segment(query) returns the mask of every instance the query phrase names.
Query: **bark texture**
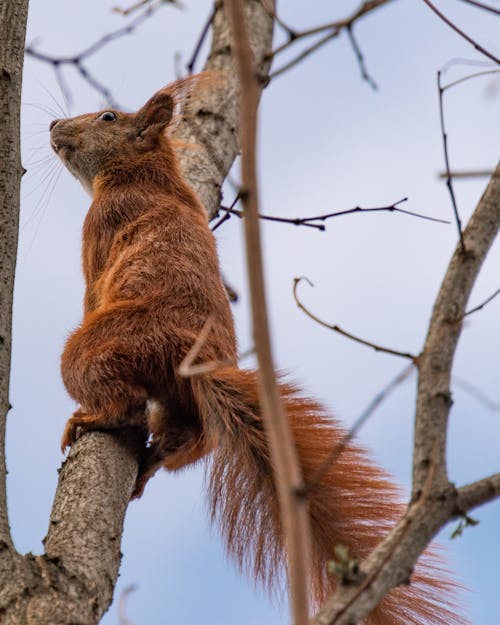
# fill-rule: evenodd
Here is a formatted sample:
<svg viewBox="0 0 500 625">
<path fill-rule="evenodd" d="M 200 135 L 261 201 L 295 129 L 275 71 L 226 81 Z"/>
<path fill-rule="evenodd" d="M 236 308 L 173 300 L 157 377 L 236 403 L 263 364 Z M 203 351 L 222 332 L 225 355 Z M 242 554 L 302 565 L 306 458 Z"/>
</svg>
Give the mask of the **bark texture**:
<svg viewBox="0 0 500 625">
<path fill-rule="evenodd" d="M 500 495 L 500 474 L 496 474 L 457 489 L 448 479 L 446 468 L 446 433 L 449 410 L 451 406 L 450 379 L 456 346 L 460 335 L 468 297 L 483 262 L 500 228 L 500 167 L 499 163 L 463 234 L 465 254 L 459 242 L 450 261 L 435 303 L 423 352 L 418 359 L 419 379 L 415 423 L 413 490 L 412 500 L 405 514 L 391 533 L 370 555 L 361 565 L 362 581 L 358 584 L 347 586 L 339 585 L 338 590 L 316 617 L 314 625 L 350 625 L 361 621 L 391 588 L 407 582 L 418 558 L 438 531 L 450 520 L 462 516 L 473 508 L 494 499 Z"/>
<path fill-rule="evenodd" d="M 23 172 L 20 160 L 20 103 L 24 46 L 27 16 L 28 0 L 7 1 L 0 4 L 0 116 L 2 121 L 0 125 L 0 558 L 2 558 L 2 549 L 12 548 L 8 523 L 5 486 L 6 478 L 5 455 L 5 430 L 6 416 L 10 408 L 9 397 L 9 379 L 10 375 L 12 300 L 16 259 L 21 177 Z"/>
<path fill-rule="evenodd" d="M 5 471 L 3 462 L 0 489 L 0 623 L 8 625 L 93 625 L 98 622 L 111 603 L 120 563 L 120 546 L 124 517 L 136 478 L 138 452 L 133 430 L 114 434 L 90 433 L 81 437 L 73 447 L 61 471 L 45 544 L 46 553 L 38 557 L 17 554 L 12 546 L 6 517 L 5 500 Z M 210 216 L 218 209 L 222 183 L 238 152 L 238 125 L 239 115 L 237 78 L 234 69 L 227 24 L 222 3 L 216 3 L 211 53 L 205 69 L 222 71 L 220 85 L 211 91 L 205 89 L 193 94 L 190 107 L 194 114 L 180 124 L 175 137 L 187 142 L 201 145 L 203 149 L 181 151 L 181 163 L 185 176 L 200 196 Z M 0 246 L 2 290 L 1 351 L 0 373 L 2 382 L 1 412 L 4 416 L 8 408 L 8 381 L 10 349 L 10 312 L 16 251 L 19 199 L 19 181 L 22 170 L 19 158 L 19 113 L 22 57 L 28 0 L 0 3 L 0 107 L 4 122 L 0 127 L 0 188 L 2 206 Z M 257 0 L 246 0 L 253 50 L 264 74 L 268 71 L 263 62 L 271 48 L 273 18 Z"/>
<path fill-rule="evenodd" d="M 202 150 L 185 150 L 180 152 L 181 165 L 187 181 L 196 192 L 206 208 L 209 217 L 213 217 L 219 207 L 221 186 L 239 150 L 239 86 L 233 53 L 231 47 L 230 33 L 223 2 L 216 2 L 217 7 L 213 22 L 214 35 L 211 50 L 203 71 L 214 71 L 220 73 L 221 82 L 212 89 L 200 89 L 192 98 L 190 108 L 193 114 L 180 124 L 175 137 L 188 143 L 203 146 Z M 246 0 L 245 7 L 248 20 L 250 41 L 256 64 L 262 77 L 261 87 L 265 83 L 270 63 L 268 58 L 271 47 L 273 28 L 273 19 L 258 0 Z M 267 1 L 267 5 L 270 11 L 274 11 L 274 2 Z"/>
</svg>

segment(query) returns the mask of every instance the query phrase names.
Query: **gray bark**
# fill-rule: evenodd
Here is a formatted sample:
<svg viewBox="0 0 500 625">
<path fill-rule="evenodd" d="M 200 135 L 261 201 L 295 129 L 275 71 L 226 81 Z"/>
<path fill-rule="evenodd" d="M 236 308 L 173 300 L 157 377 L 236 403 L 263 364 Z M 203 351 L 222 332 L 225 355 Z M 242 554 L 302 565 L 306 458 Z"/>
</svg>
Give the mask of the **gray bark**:
<svg viewBox="0 0 500 625">
<path fill-rule="evenodd" d="M 17 241 L 21 178 L 23 171 L 20 160 L 20 103 L 24 46 L 27 16 L 28 0 L 3 2 L 0 6 L 0 115 L 2 122 L 0 126 L 0 557 L 3 548 L 12 548 L 7 515 L 5 481 L 6 483 L 5 448 L 5 429 L 6 417 L 10 407 L 9 398 L 9 386 L 11 351 L 11 328 L 13 288 L 17 249 Z"/>
</svg>

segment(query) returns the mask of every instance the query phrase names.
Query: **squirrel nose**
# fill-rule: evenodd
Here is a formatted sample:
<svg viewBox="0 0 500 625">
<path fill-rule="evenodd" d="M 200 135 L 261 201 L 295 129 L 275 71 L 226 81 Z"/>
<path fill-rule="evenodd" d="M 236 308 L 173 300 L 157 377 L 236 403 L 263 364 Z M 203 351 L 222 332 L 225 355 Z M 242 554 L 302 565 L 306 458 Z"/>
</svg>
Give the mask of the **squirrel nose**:
<svg viewBox="0 0 500 625">
<path fill-rule="evenodd" d="M 50 122 L 49 128 L 50 132 L 58 122 L 59 124 L 60 119 L 55 119 Z"/>
</svg>

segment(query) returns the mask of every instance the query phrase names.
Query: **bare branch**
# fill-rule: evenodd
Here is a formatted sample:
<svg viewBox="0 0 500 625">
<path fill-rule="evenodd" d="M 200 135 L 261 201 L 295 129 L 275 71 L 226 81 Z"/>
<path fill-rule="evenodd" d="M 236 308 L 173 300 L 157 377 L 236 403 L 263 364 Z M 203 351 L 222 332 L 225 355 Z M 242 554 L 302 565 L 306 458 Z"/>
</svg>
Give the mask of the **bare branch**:
<svg viewBox="0 0 500 625">
<path fill-rule="evenodd" d="M 451 88 L 461 84 L 469 80 L 479 77 L 487 75 L 496 74 L 500 73 L 500 69 L 489 69 L 491 70 L 486 70 L 478 72 L 473 73 L 465 76 L 459 79 L 452 81 L 447 84 L 442 86 L 443 92 Z M 489 176 L 492 172 L 490 171 Z M 445 70 L 441 70 L 442 72 Z"/>
<path fill-rule="evenodd" d="M 118 613 L 119 625 L 132 625 L 131 621 L 128 618 L 126 612 L 126 601 L 129 595 L 136 590 L 136 585 L 129 585 L 124 589 L 119 598 L 118 603 Z"/>
<path fill-rule="evenodd" d="M 13 545 L 9 528 L 6 497 L 5 430 L 7 415 L 11 407 L 9 397 L 9 385 L 11 361 L 11 333 L 13 288 L 16 263 L 21 178 L 24 172 L 20 159 L 19 125 L 22 76 L 22 51 L 24 46 L 28 5 L 27 0 L 5 3 L 0 10 L 0 109 L 2 113 L 2 122 L 0 126 L 0 321 L 0 573 L 2 569 L 2 561 L 11 556 Z"/>
<path fill-rule="evenodd" d="M 291 28 L 276 16 L 276 18 L 281 27 L 287 32 L 288 40 L 273 51 L 272 58 L 276 57 L 298 41 L 316 35 L 325 33 L 323 37 L 307 48 L 290 61 L 272 72 L 270 75 L 270 79 L 274 78 L 287 71 L 323 46 L 328 42 L 337 37 L 344 29 L 348 29 L 348 34 L 362 72 L 362 77 L 370 83 L 373 88 L 375 84 L 367 74 L 362 55 L 356 41 L 353 39 L 352 32 L 353 25 L 365 15 L 386 4 L 392 0 L 366 0 L 355 12 L 345 19 L 331 22 L 312 28 L 300 31 Z"/>
<path fill-rule="evenodd" d="M 61 68 L 64 66 L 73 66 L 81 76 L 90 86 L 104 97 L 106 102 L 111 106 L 115 108 L 121 108 L 115 100 L 110 90 L 92 76 L 88 69 L 83 64 L 84 60 L 94 55 L 109 43 L 122 37 L 133 33 L 139 25 L 152 16 L 157 9 L 159 5 L 151 5 L 142 13 L 134 19 L 126 26 L 105 35 L 77 54 L 64 57 L 59 57 L 45 54 L 36 50 L 33 45 L 26 46 L 25 53 L 29 56 L 38 60 L 52 65 L 56 74 L 56 78 L 66 101 L 69 106 L 71 102 L 71 96 L 62 75 Z"/>
<path fill-rule="evenodd" d="M 356 420 L 345 436 L 336 447 L 332 450 L 322 466 L 305 487 L 305 495 L 307 495 L 317 487 L 330 468 L 340 456 L 348 444 L 354 437 L 373 414 L 380 404 L 398 387 L 410 376 L 414 369 L 413 363 L 404 367 L 401 372 L 380 391 L 376 395 Z"/>
<path fill-rule="evenodd" d="M 287 567 L 292 618 L 295 625 L 307 625 L 309 621 L 308 596 L 309 592 L 308 577 L 311 565 L 311 540 L 307 500 L 297 494 L 303 490 L 303 481 L 295 447 L 276 379 L 269 332 L 258 214 L 258 191 L 255 156 L 257 127 L 258 87 L 257 69 L 253 61 L 241 0 L 227 0 L 226 4 L 231 27 L 234 52 L 240 79 L 240 98 L 241 118 L 240 122 L 242 197 L 245 213 L 245 234 L 247 265 L 251 297 L 253 336 L 259 367 L 259 393 L 264 426 L 268 439 L 280 509 L 287 555 Z"/>
<path fill-rule="evenodd" d="M 363 80 L 367 81 L 373 90 L 378 90 L 378 86 L 372 77 L 369 75 L 365 64 L 364 57 L 354 35 L 353 28 L 352 24 L 347 27 L 347 33 L 349 40 L 351 44 L 360 68 L 361 74 Z"/>
<path fill-rule="evenodd" d="M 340 34 L 340 30 L 334 30 L 329 32 L 315 43 L 309 47 L 305 49 L 293 59 L 277 69 L 271 72 L 268 79 L 272 80 L 289 70 L 293 67 L 298 64 L 310 55 L 322 47 Z"/>
<path fill-rule="evenodd" d="M 482 309 L 483 308 L 500 294 L 500 288 L 499 288 L 491 295 L 485 300 L 483 302 L 472 309 L 464 313 L 464 317 L 472 314 Z"/>
<path fill-rule="evenodd" d="M 480 170 L 472 171 L 474 170 L 467 171 L 451 170 L 448 172 L 440 172 L 438 175 L 441 179 L 450 177 L 458 179 L 481 178 L 490 178 L 493 173 L 493 170 L 488 170 Z"/>
<path fill-rule="evenodd" d="M 423 0 L 432 11 L 443 21 L 451 28 L 472 45 L 475 49 L 495 62 L 495 63 L 500 64 L 500 59 L 495 56 L 484 48 L 458 27 L 441 12 L 437 8 L 430 0 Z"/>
<path fill-rule="evenodd" d="M 466 380 L 457 376 L 453 376 L 452 381 L 453 385 L 460 387 L 468 393 L 473 397 L 479 402 L 485 406 L 491 411 L 500 411 L 500 402 L 496 402 L 489 397 L 485 394 L 479 389 L 475 386 Z"/>
<path fill-rule="evenodd" d="M 500 10 L 485 4 L 476 0 L 462 0 L 463 2 L 492 13 L 496 15 L 500 15 Z"/>
<path fill-rule="evenodd" d="M 218 228 L 225 222 L 229 220 L 233 211 L 234 207 L 240 199 L 241 195 L 241 191 L 239 190 L 229 208 L 221 207 L 224 211 L 225 209 L 225 214 L 218 220 L 212 228 L 212 232 Z M 240 216 L 240 212 L 238 210 L 238 216 Z"/>
<path fill-rule="evenodd" d="M 465 486 L 459 488 L 457 493 L 458 497 L 457 503 L 460 510 L 467 511 L 491 501 L 500 496 L 500 472 Z"/>
<path fill-rule="evenodd" d="M 383 212 L 396 212 L 423 219 L 440 223 L 449 224 L 450 222 L 411 211 L 405 210 L 397 207 L 401 203 L 407 201 L 406 197 L 392 204 L 383 207 L 363 208 L 357 206 L 351 209 L 346 209 L 316 216 L 291 218 L 280 217 L 259 213 L 259 219 L 281 223 L 285 223 L 297 226 L 304 226 L 316 229 L 320 231 L 325 231 L 326 227 L 322 224 L 316 224 L 315 221 L 324 222 L 332 218 L 358 213 Z M 225 211 L 225 215 L 216 222 L 212 229 L 214 231 L 230 218 L 232 214 L 240 218 L 244 218 L 244 213 L 234 208 L 239 197 L 238 195 L 229 208 L 221 205 L 220 209 Z"/>
<path fill-rule="evenodd" d="M 463 238 L 462 226 L 458 210 L 452 182 L 452 178 L 450 174 L 450 170 L 448 150 L 448 138 L 445 128 L 444 115 L 443 94 L 444 90 L 441 85 L 441 72 L 437 71 L 437 83 L 439 99 L 439 103 L 440 121 L 446 170 L 446 184 L 448 188 L 451 200 L 459 237 L 462 253 L 465 253 L 465 246 Z"/>
<path fill-rule="evenodd" d="M 418 357 L 407 352 L 403 352 L 384 347 L 356 336 L 351 333 L 344 330 L 339 326 L 335 324 L 330 324 L 322 320 L 306 308 L 304 304 L 299 300 L 297 292 L 298 284 L 303 280 L 307 282 L 311 287 L 314 286 L 310 280 L 306 277 L 294 278 L 293 289 L 293 295 L 296 303 L 299 308 L 314 321 L 326 328 L 334 331 L 354 341 L 372 348 L 376 351 L 393 355 L 409 359 L 416 364 Z"/>
<path fill-rule="evenodd" d="M 139 0 L 139 1 L 130 6 L 125 9 L 117 6 L 112 8 L 112 11 L 119 14 L 123 16 L 127 16 L 148 4 L 150 4 L 155 0 Z M 175 4 L 176 0 L 162 0 L 165 1 L 169 1 Z"/>
<path fill-rule="evenodd" d="M 214 18 L 216 11 L 215 5 L 214 6 L 201 32 L 193 52 L 190 61 L 186 65 L 189 74 L 192 74 L 197 59 L 202 46 L 208 34 L 209 30 Z"/>
<path fill-rule="evenodd" d="M 416 501 L 427 477 L 434 446 L 437 450 L 436 482 L 442 486 L 448 484 L 444 459 L 446 442 L 447 419 L 451 403 L 450 386 L 451 369 L 455 350 L 462 328 L 462 321 L 469 295 L 483 261 L 500 227 L 500 163 L 464 232 L 465 255 L 460 244 L 455 251 L 435 303 L 423 352 L 419 360 L 419 377 L 415 431 L 415 451 L 413 471 L 413 497 Z"/>
</svg>

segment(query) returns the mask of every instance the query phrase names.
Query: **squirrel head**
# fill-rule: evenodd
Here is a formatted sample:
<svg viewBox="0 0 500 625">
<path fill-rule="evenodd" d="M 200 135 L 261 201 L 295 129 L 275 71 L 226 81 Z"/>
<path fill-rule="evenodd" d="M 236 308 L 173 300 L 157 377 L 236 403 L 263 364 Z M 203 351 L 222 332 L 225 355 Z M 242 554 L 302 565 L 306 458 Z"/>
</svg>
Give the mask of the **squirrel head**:
<svg viewBox="0 0 500 625">
<path fill-rule="evenodd" d="M 114 169 L 130 169 L 140 164 L 144 157 L 162 148 L 168 150 L 168 140 L 165 135 L 165 130 L 172 119 L 174 108 L 174 98 L 167 87 L 153 95 L 139 111 L 132 114 L 108 109 L 91 114 L 85 114 L 73 118 L 53 120 L 50 125 L 50 144 L 69 171 L 79 180 L 86 191 L 93 196 L 93 185 L 100 176 L 112 175 Z"/>
</svg>

